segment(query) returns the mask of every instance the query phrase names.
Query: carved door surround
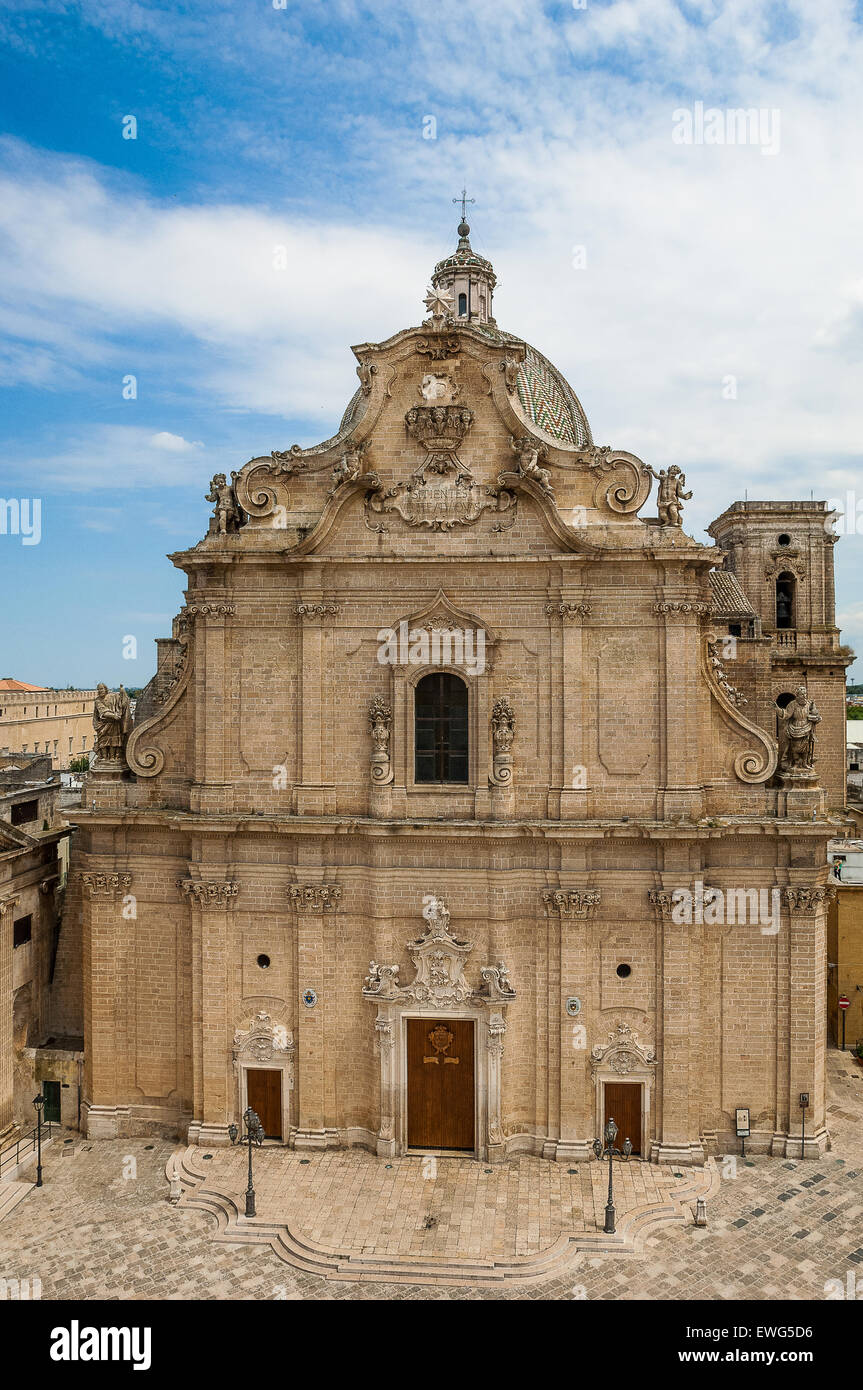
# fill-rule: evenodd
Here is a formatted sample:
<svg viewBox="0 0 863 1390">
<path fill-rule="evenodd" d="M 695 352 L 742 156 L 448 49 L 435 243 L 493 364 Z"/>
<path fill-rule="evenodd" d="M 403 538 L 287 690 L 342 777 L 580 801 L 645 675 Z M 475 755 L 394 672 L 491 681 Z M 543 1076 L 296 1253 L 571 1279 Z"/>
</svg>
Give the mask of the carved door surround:
<svg viewBox="0 0 863 1390">
<path fill-rule="evenodd" d="M 501 1122 L 501 1068 L 506 1006 L 516 997 L 503 962 L 480 969 L 481 985 L 475 989 L 465 978 L 463 970 L 474 945 L 456 938 L 449 930 L 450 913 L 440 899 L 429 896 L 422 911 L 426 924 L 424 935 L 406 944 L 416 976 L 406 987 L 399 983 L 399 966 L 372 962 L 362 992 L 364 997 L 378 1003 L 375 1025 L 379 1046 L 381 1114 L 375 1149 L 380 1157 L 390 1157 L 407 1152 L 407 1019 L 447 1017 L 475 1022 L 475 1157 L 488 1161 L 501 1160 L 506 1154 Z"/>
<path fill-rule="evenodd" d="M 285 1025 L 275 1021 L 265 1010 L 261 1010 L 243 1026 L 235 1029 L 232 1052 L 237 1110 L 235 1121 L 242 1129 L 241 1119 L 248 1105 L 248 1071 L 275 1070 L 281 1072 L 282 1133 L 281 1144 L 287 1146 L 291 1132 L 291 1096 L 294 1085 L 294 1068 L 295 1046 L 292 1034 Z"/>
<path fill-rule="evenodd" d="M 650 1121 L 652 1092 L 655 1084 L 656 1060 L 654 1049 L 641 1043 L 638 1034 L 624 1021 L 618 1021 L 605 1044 L 596 1044 L 591 1051 L 591 1068 L 595 1090 L 594 1129 L 597 1137 L 601 1136 L 606 1107 L 605 1087 L 623 1081 L 639 1085 L 641 1093 L 641 1157 L 651 1156 L 654 1143 L 651 1138 Z M 616 1142 L 619 1148 L 626 1136 L 620 1134 Z"/>
<path fill-rule="evenodd" d="M 489 779 L 492 762 L 490 724 L 492 700 L 489 677 L 492 673 L 499 636 L 481 617 L 457 606 L 441 588 L 423 609 L 396 621 L 391 629 L 397 640 L 398 660 L 389 666 L 393 737 L 391 743 L 392 790 L 393 814 L 405 814 L 410 796 L 472 796 L 476 816 L 487 817 L 489 809 Z M 450 672 L 464 681 L 468 692 L 469 781 L 466 785 L 436 785 L 416 782 L 414 760 L 414 690 L 422 677 L 434 672 Z M 410 633 L 426 632 L 430 641 L 437 638 L 441 659 L 414 665 L 409 661 Z M 447 640 L 446 634 L 462 634 L 462 660 L 454 639 Z M 482 660 L 477 660 L 479 631 L 483 634 Z M 463 638 L 468 633 L 473 644 L 468 654 Z"/>
</svg>

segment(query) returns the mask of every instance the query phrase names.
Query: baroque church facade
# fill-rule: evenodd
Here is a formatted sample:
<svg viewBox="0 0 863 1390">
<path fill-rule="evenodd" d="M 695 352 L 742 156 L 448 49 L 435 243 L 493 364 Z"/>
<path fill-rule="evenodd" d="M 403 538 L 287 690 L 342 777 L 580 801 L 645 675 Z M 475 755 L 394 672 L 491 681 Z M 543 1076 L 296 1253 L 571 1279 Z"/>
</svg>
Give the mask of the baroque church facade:
<svg viewBox="0 0 863 1390">
<path fill-rule="evenodd" d="M 609 1117 L 645 1160 L 694 1164 L 734 1142 L 737 1108 L 750 1110 L 752 1149 L 800 1154 L 800 1093 L 807 1093 L 806 1154 L 817 1155 L 829 1141 L 825 1111 L 826 843 L 842 821 L 844 798 L 844 669 L 850 659 L 834 624 L 832 531 L 824 503 L 735 502 L 709 528 L 716 545 L 697 544 L 683 528 L 687 481 L 677 468 L 656 472 L 632 453 L 595 444 L 579 399 L 543 354 L 495 323 L 493 266 L 473 250 L 463 221 L 456 250 L 436 266 L 422 324 L 354 348 L 360 385 L 332 439 L 258 458 L 210 485 L 215 511 L 206 537 L 170 559 L 187 577 L 186 599 L 127 734 L 109 695 L 96 715 L 100 754 L 89 776 L 78 823 L 64 930 L 81 932 L 85 1126 L 92 1136 L 162 1133 L 216 1146 L 251 1105 L 271 1140 L 306 1149 L 359 1144 L 380 1155 L 453 1151 L 491 1162 L 524 1151 L 563 1161 L 585 1160 Z"/>
</svg>

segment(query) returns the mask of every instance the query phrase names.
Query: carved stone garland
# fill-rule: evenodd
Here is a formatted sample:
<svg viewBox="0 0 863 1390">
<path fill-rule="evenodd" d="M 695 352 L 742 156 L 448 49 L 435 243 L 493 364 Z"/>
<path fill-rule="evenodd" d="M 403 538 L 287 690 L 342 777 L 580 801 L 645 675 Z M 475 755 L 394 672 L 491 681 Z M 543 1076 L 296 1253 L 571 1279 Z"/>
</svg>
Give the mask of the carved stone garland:
<svg viewBox="0 0 863 1390">
<path fill-rule="evenodd" d="M 442 1011 L 478 1019 L 478 1057 L 477 1078 L 480 1106 L 479 1156 L 489 1159 L 504 1157 L 504 1143 L 501 1122 L 501 1063 L 506 1025 L 503 1010 L 516 996 L 503 961 L 481 968 L 481 986 L 475 990 L 463 973 L 473 945 L 454 936 L 450 930 L 450 914 L 442 900 L 431 896 L 422 910 L 427 928 L 422 936 L 406 944 L 416 974 L 409 986 L 399 983 L 399 965 L 371 962 L 362 990 L 363 996 L 379 1003 L 375 1027 L 379 1042 L 381 1069 L 381 1122 L 376 1144 L 379 1156 L 391 1157 L 406 1147 L 407 1078 L 404 1048 L 397 1045 L 403 1016 L 431 1016 Z M 483 1023 L 485 1027 L 485 1049 L 482 1045 Z"/>
</svg>

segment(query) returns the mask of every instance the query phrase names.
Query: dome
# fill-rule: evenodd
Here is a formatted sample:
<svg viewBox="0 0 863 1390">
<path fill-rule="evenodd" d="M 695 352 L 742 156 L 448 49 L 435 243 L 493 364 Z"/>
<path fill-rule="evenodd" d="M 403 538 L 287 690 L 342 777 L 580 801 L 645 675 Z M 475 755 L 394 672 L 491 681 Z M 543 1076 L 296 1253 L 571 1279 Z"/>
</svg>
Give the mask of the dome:
<svg viewBox="0 0 863 1390">
<path fill-rule="evenodd" d="M 551 439 L 580 449 L 590 447 L 593 442 L 588 422 L 582 406 L 562 374 L 536 349 L 527 344 L 524 360 L 519 366 L 516 390 L 521 411 L 527 423 Z"/>
</svg>

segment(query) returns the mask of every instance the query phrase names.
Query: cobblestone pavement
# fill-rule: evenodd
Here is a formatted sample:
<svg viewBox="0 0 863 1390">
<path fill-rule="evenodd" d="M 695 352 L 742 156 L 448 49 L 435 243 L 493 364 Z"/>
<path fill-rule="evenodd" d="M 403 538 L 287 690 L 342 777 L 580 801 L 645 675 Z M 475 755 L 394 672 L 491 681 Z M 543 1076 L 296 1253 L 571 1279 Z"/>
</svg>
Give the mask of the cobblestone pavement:
<svg viewBox="0 0 863 1390">
<path fill-rule="evenodd" d="M 863 1070 L 849 1055 L 832 1052 L 829 1059 L 831 1093 L 829 1119 L 834 1147 L 818 1161 L 788 1161 L 761 1156 L 717 1164 L 723 1177 L 709 1205 L 709 1227 L 672 1225 L 648 1235 L 641 1253 L 579 1253 L 565 1274 L 528 1287 L 475 1288 L 370 1282 L 339 1282 L 296 1271 L 266 1247 L 213 1239 L 217 1224 L 208 1213 L 166 1202 L 165 1164 L 176 1146 L 160 1140 L 54 1142 L 44 1155 L 45 1187 L 33 1190 L 0 1224 L 0 1278 L 40 1278 L 43 1299 L 444 1299 L 718 1299 L 824 1299 L 827 1280 L 863 1289 Z M 515 1159 L 506 1178 L 496 1179 L 509 1207 L 509 1184 L 522 1185 L 519 1174 L 546 1166 Z M 332 1207 L 332 1230 L 346 1221 L 347 1192 L 340 1192 Z M 548 1191 L 566 1192 L 562 1173 L 549 1164 Z M 362 1169 L 355 1155 L 345 1155 L 353 1182 Z M 587 1180 L 578 1174 L 578 1193 Z"/>
</svg>

